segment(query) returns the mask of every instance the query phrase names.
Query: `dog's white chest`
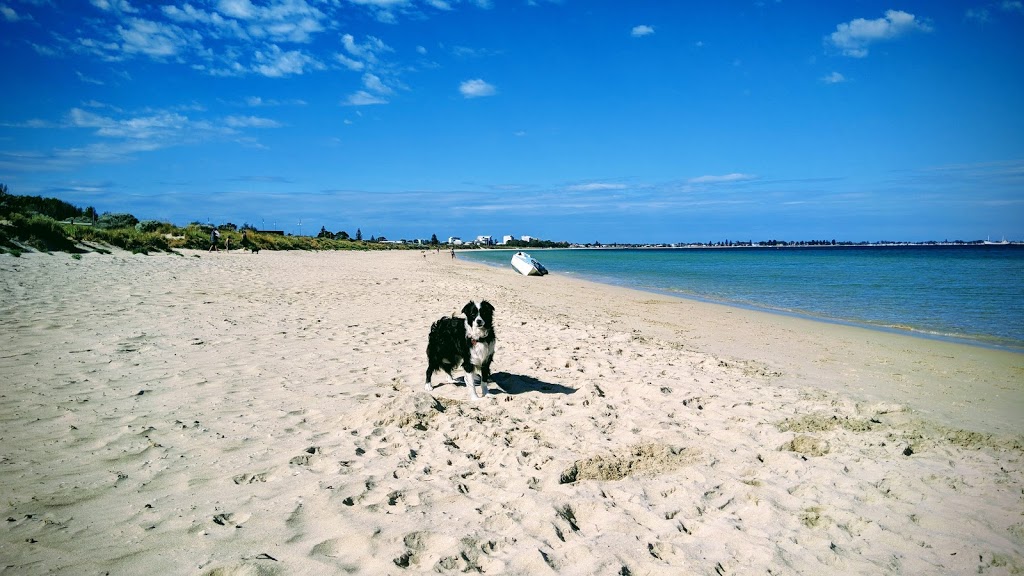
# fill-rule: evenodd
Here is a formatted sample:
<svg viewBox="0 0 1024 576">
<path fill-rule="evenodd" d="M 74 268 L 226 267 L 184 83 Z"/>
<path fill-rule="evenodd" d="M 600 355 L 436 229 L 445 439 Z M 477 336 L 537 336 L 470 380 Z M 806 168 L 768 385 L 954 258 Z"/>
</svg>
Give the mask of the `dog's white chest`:
<svg viewBox="0 0 1024 576">
<path fill-rule="evenodd" d="M 494 342 L 486 342 L 477 341 L 471 342 L 470 351 L 470 362 L 475 366 L 481 366 L 489 358 L 493 355 L 494 349 Z"/>
</svg>

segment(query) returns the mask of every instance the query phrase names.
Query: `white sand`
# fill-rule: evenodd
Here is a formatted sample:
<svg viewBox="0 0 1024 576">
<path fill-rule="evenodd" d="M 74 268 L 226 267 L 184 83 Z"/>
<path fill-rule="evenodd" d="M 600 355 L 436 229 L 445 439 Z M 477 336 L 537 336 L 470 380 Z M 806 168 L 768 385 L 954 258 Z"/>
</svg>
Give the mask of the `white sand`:
<svg viewBox="0 0 1024 576">
<path fill-rule="evenodd" d="M 572 574 L 1014 574 L 1024 572 L 1024 355 L 770 315 L 591 284 L 559 276 L 529 278 L 431 253 L 236 253 L 137 256 L 121 253 L 73 258 L 66 254 L 0 255 L 0 572 L 7 574 L 401 574 L 405 573 Z M 470 298 L 486 298 L 496 306 L 498 344 L 490 397 L 470 403 L 464 386 L 445 384 L 423 393 L 426 334 L 432 320 L 457 310 Z"/>
</svg>

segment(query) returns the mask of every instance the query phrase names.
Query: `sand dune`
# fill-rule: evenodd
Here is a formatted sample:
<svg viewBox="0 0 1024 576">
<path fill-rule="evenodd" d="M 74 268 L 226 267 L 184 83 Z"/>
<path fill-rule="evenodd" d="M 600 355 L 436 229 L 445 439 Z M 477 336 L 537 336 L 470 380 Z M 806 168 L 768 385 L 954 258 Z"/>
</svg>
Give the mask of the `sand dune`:
<svg viewBox="0 0 1024 576">
<path fill-rule="evenodd" d="M 3 488 L 0 572 L 14 574 L 380 574 L 481 572 L 491 574 L 879 574 L 1014 574 L 1024 569 L 1024 355 L 776 316 L 591 284 L 555 274 L 532 279 L 433 253 L 186 253 L 182 255 L 0 255 L 0 484 Z M 471 403 L 464 385 L 447 383 L 423 393 L 426 334 L 432 320 L 458 310 L 469 298 L 486 298 L 496 306 L 498 344 L 490 397 Z"/>
</svg>

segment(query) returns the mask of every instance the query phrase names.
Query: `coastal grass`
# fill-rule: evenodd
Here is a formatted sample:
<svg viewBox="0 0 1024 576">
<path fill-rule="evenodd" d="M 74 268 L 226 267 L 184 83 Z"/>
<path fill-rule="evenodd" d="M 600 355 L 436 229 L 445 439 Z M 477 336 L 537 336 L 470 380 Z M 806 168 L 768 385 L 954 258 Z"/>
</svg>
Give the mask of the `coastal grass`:
<svg viewBox="0 0 1024 576">
<path fill-rule="evenodd" d="M 26 251 L 82 253 L 87 252 L 109 253 L 109 247 L 116 247 L 136 254 L 173 253 L 179 249 L 206 250 L 210 248 L 210 228 L 193 224 L 182 228 L 166 222 L 144 221 L 131 226 L 109 228 L 94 225 L 90 222 L 58 221 L 46 215 L 14 213 L 0 215 L 0 252 L 19 256 Z M 278 251 L 287 250 L 300 250 L 309 251 L 410 249 L 423 247 L 352 240 L 260 233 L 251 230 L 245 231 L 222 230 L 217 249 Z"/>
</svg>

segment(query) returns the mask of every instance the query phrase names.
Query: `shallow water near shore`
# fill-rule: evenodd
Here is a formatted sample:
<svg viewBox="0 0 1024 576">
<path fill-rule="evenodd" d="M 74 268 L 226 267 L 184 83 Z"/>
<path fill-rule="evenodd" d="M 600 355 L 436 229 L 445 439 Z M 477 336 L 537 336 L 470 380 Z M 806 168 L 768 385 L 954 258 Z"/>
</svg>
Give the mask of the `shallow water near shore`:
<svg viewBox="0 0 1024 576">
<path fill-rule="evenodd" d="M 822 320 L 896 331 L 1024 352 L 1024 283 L 1024 247 L 1010 246 L 940 246 L 684 249 L 599 249 L 539 250 L 533 254 L 553 272 L 631 288 Z M 465 258 L 497 266 L 509 266 L 508 250 L 479 250 L 462 252 Z"/>
</svg>

